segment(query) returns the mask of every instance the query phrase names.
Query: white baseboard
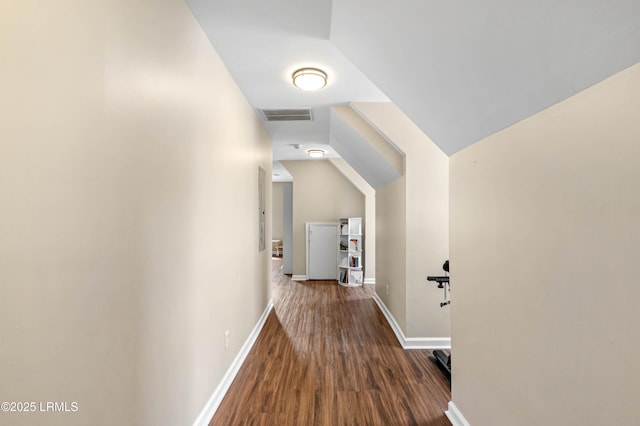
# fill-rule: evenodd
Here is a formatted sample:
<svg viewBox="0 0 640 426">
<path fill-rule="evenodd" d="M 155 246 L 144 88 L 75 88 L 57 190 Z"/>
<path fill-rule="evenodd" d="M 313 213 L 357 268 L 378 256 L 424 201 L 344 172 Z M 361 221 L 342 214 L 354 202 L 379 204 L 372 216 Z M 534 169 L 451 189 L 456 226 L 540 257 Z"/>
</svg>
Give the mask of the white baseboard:
<svg viewBox="0 0 640 426">
<path fill-rule="evenodd" d="M 445 414 L 452 424 L 454 426 L 470 426 L 470 424 L 465 418 L 460 411 L 451 400 L 448 404 L 448 409 Z"/>
<path fill-rule="evenodd" d="M 405 338 L 404 349 L 451 349 L 451 338 Z"/>
<path fill-rule="evenodd" d="M 374 293 L 373 298 L 376 303 L 386 318 L 388 322 L 395 334 L 402 347 L 404 347 L 404 342 L 405 338 L 403 333 L 401 329 L 393 316 L 384 303 L 380 298 L 377 293 Z"/>
<path fill-rule="evenodd" d="M 296 281 L 305 281 L 309 280 L 308 276 L 306 275 L 292 275 L 291 280 Z"/>
<path fill-rule="evenodd" d="M 205 406 L 193 424 L 193 426 L 207 426 L 213 417 L 240 368 L 244 362 L 264 325 L 269 314 L 273 306 L 273 301 L 270 301 L 265 309 L 258 322 L 252 331 L 220 382 L 207 402 Z"/>
<path fill-rule="evenodd" d="M 365 278 L 364 283 L 366 285 L 375 285 L 375 278 Z"/>
<path fill-rule="evenodd" d="M 381 310 L 395 334 L 401 346 L 405 349 L 451 349 L 451 338 L 407 338 L 393 316 L 376 292 L 373 297 L 374 300 Z"/>
</svg>

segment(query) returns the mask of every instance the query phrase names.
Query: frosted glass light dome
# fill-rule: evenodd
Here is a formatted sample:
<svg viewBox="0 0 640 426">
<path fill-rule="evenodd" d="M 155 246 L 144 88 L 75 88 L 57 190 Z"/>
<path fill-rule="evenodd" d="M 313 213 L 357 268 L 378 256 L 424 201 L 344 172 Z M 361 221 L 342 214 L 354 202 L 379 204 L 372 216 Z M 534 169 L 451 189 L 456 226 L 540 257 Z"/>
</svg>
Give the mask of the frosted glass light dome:
<svg viewBox="0 0 640 426">
<path fill-rule="evenodd" d="M 306 151 L 310 158 L 321 158 L 325 155 L 325 151 L 324 150 L 316 149 L 311 149 Z"/>
<path fill-rule="evenodd" d="M 302 90 L 309 91 L 313 91 L 318 90 L 326 86 L 327 82 L 327 77 L 326 73 L 319 69 L 313 68 L 303 68 L 294 72 L 292 76 L 293 84 Z"/>
</svg>

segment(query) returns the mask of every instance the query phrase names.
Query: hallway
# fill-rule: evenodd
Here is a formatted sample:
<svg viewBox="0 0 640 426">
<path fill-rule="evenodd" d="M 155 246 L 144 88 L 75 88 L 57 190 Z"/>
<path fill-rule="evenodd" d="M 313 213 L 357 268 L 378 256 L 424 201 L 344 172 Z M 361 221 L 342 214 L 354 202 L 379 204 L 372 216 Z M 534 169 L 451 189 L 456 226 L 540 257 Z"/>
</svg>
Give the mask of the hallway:
<svg viewBox="0 0 640 426">
<path fill-rule="evenodd" d="M 274 306 L 256 342 L 210 424 L 215 425 L 343 425 L 347 424 L 378 425 L 413 425 L 444 426 L 450 424 L 443 413 L 450 398 L 449 385 L 437 368 L 428 358 L 429 350 L 403 350 L 385 319 L 372 299 L 374 287 L 343 288 L 330 281 L 294 282 L 282 273 L 282 259 L 273 259 L 273 293 Z"/>
</svg>

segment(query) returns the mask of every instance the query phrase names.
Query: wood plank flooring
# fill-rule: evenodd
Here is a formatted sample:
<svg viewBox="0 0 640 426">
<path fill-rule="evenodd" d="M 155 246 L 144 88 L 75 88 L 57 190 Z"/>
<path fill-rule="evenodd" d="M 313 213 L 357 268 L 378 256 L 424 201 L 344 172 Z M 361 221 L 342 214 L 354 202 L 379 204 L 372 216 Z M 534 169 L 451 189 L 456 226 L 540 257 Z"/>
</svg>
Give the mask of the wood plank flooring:
<svg viewBox="0 0 640 426">
<path fill-rule="evenodd" d="M 373 286 L 343 288 L 334 281 L 294 282 L 282 273 L 282 261 L 274 258 L 273 289 L 274 307 L 262 331 L 209 425 L 397 425 L 450 426 L 443 413 L 450 398 L 449 384 L 429 358 L 430 350 L 403 350 L 372 298 Z"/>
</svg>

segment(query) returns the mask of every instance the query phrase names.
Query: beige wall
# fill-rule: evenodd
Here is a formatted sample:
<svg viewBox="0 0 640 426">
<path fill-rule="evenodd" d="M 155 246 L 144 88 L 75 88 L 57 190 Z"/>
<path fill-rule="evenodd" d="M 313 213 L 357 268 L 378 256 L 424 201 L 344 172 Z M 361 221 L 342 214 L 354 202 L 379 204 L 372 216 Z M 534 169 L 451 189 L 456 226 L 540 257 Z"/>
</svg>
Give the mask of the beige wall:
<svg viewBox="0 0 640 426">
<path fill-rule="evenodd" d="M 284 216 L 283 218 L 284 196 L 284 188 L 287 183 L 275 182 L 272 185 L 272 239 L 283 240 L 283 224 Z"/>
<path fill-rule="evenodd" d="M 640 251 L 640 143 L 640 64 L 454 155 L 451 159 L 451 246 L 453 294 L 453 401 L 472 425 L 640 425 L 637 397 L 640 393 L 640 368 L 637 361 L 640 345 L 638 336 L 640 288 L 636 268 Z"/>
<path fill-rule="evenodd" d="M 377 220 L 377 232 L 387 232 L 392 229 L 405 234 L 406 250 L 398 250 L 395 244 L 388 245 L 380 240 L 376 246 L 377 259 L 376 290 L 398 322 L 402 324 L 401 317 L 407 318 L 402 330 L 407 337 L 436 338 L 448 338 L 450 334 L 450 312 L 448 308 L 440 308 L 443 294 L 435 284 L 426 282 L 427 275 L 443 275 L 442 265 L 449 256 L 449 161 L 447 156 L 426 136 L 392 103 L 354 103 L 353 107 L 405 154 L 404 177 L 390 184 L 395 189 L 379 188 L 376 195 L 377 215 L 383 212 L 384 216 Z M 404 208 L 405 223 L 398 222 L 397 214 L 390 214 L 384 211 Z M 404 265 L 406 272 L 402 282 L 396 270 L 399 265 Z M 390 283 L 390 297 L 386 298 L 386 285 Z M 405 296 L 406 302 L 390 301 Z M 404 291 L 393 287 L 404 286 Z"/>
<path fill-rule="evenodd" d="M 376 251 L 377 255 L 376 264 L 376 292 L 392 314 L 403 331 L 406 332 L 407 316 L 407 293 L 406 278 L 407 274 L 406 261 L 407 242 L 406 225 L 406 177 L 402 176 L 391 183 L 379 188 L 376 192 Z"/>
<path fill-rule="evenodd" d="M 27 0 L 0 3 L 0 221 L 0 401 L 78 401 L 78 413 L 1 413 L 1 423 L 16 425 L 151 425 L 191 424 L 202 409 L 269 301 L 269 251 L 257 251 L 257 165 L 271 173 L 271 155 L 268 135 L 182 0 L 37 1 Z M 231 345 L 225 352 L 224 331 L 229 329 Z"/>
<path fill-rule="evenodd" d="M 293 275 L 306 275 L 306 261 L 305 222 L 336 222 L 343 217 L 364 217 L 365 211 L 365 202 L 364 195 L 327 160 L 307 160 L 303 161 L 281 161 L 283 165 L 293 177 Z"/>
</svg>

